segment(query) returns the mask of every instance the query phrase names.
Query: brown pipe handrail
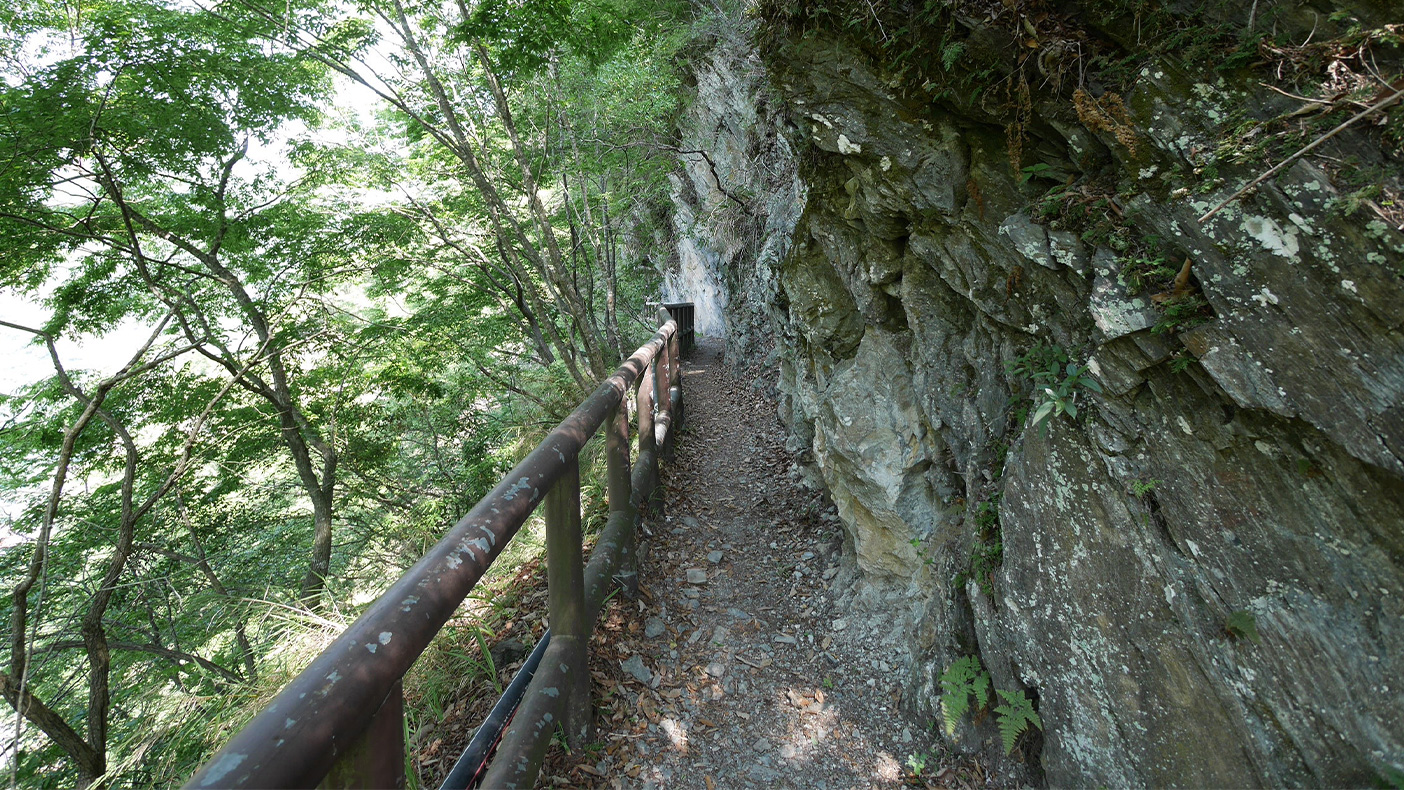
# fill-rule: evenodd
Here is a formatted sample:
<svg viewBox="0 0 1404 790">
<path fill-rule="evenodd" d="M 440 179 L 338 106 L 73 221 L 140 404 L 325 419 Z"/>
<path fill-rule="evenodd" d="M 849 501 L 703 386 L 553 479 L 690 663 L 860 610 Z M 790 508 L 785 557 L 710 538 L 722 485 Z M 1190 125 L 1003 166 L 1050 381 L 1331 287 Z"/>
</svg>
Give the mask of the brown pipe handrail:
<svg viewBox="0 0 1404 790">
<path fill-rule="evenodd" d="M 641 509 L 657 501 L 658 457 L 669 453 L 681 413 L 679 323 L 660 308 L 658 332 L 603 382 L 482 500 L 224 746 L 186 783 L 185 788 L 398 787 L 404 786 L 401 679 L 538 504 L 546 500 L 548 572 L 552 643 L 487 776 L 488 787 L 531 786 L 557 720 L 563 716 L 568 743 L 582 745 L 590 731 L 589 680 L 585 651 L 594 619 L 613 577 L 629 588 L 635 582 L 634 533 Z M 606 420 L 610 516 L 587 568 L 581 557 L 578 453 Z M 630 469 L 626 392 L 638 386 L 639 453 Z"/>
</svg>

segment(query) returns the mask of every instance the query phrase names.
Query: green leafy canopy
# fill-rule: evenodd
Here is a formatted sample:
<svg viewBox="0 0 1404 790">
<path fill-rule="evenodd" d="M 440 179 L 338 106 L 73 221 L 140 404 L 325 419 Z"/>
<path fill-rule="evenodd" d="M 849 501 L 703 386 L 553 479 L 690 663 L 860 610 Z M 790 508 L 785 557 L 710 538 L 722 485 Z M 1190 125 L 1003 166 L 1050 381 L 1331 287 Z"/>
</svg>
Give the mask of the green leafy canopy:
<svg viewBox="0 0 1404 790">
<path fill-rule="evenodd" d="M 604 0 L 480 0 L 467 20 L 458 25 L 456 35 L 460 40 L 489 42 L 504 73 L 528 77 L 543 67 L 555 53 L 569 54 L 596 65 L 604 62 L 635 33 L 635 23 L 627 3 Z"/>
</svg>

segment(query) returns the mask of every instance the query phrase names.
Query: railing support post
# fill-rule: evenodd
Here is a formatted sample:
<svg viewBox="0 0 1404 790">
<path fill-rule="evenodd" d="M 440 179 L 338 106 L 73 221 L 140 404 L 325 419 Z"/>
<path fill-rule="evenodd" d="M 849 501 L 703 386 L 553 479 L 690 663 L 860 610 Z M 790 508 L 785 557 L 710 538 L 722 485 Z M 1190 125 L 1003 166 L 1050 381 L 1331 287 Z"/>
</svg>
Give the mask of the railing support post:
<svg viewBox="0 0 1404 790">
<path fill-rule="evenodd" d="M 629 419 L 627 392 L 606 422 L 608 475 L 608 500 L 611 513 L 621 511 L 628 513 L 631 522 L 633 518 L 632 488 L 629 439 Z M 620 561 L 614 578 L 630 599 L 637 596 L 638 590 L 635 531 L 630 529 L 620 548 Z"/>
<path fill-rule="evenodd" d="M 658 360 L 656 356 L 645 368 L 641 375 L 636 396 L 636 413 L 638 424 L 639 457 L 656 450 L 656 433 L 654 417 L 654 399 L 656 372 Z"/>
<path fill-rule="evenodd" d="M 397 681 L 362 735 L 337 759 L 319 787 L 325 790 L 350 790 L 354 788 L 402 788 L 406 787 L 402 683 Z"/>
<path fill-rule="evenodd" d="M 675 417 L 672 413 L 670 393 L 675 372 L 676 357 L 673 351 L 677 333 L 676 323 L 671 336 L 665 340 L 659 351 L 658 358 L 662 364 L 655 367 L 655 406 L 660 414 L 667 414 L 667 428 L 659 452 L 661 459 L 672 460 L 672 454 Z M 660 328 L 673 318 L 666 308 L 660 307 L 657 314 L 657 318 Z"/>
<path fill-rule="evenodd" d="M 679 319 L 677 327 L 669 342 L 669 357 L 671 366 L 669 382 L 669 395 L 668 404 L 671 420 L 669 448 L 674 444 L 672 437 L 674 432 L 681 429 L 684 419 L 684 410 L 681 385 L 681 353 L 683 349 L 682 328 L 682 321 Z"/>
<path fill-rule="evenodd" d="M 660 360 L 656 355 L 641 374 L 636 395 L 636 414 L 638 422 L 638 461 L 632 481 L 633 487 L 631 499 L 635 507 L 635 528 L 640 526 L 643 514 L 647 509 L 661 514 L 661 499 L 658 495 L 658 474 L 656 432 L 654 401 L 656 371 Z"/>
<path fill-rule="evenodd" d="M 549 614 L 553 650 L 558 649 L 573 671 L 568 675 L 574 679 L 563 692 L 566 699 L 561 723 L 568 743 L 572 749 L 582 748 L 591 741 L 593 712 L 591 706 L 587 651 L 592 624 L 586 619 L 580 507 L 579 461 L 578 457 L 567 460 L 565 471 L 543 500 L 546 531 Z"/>
</svg>

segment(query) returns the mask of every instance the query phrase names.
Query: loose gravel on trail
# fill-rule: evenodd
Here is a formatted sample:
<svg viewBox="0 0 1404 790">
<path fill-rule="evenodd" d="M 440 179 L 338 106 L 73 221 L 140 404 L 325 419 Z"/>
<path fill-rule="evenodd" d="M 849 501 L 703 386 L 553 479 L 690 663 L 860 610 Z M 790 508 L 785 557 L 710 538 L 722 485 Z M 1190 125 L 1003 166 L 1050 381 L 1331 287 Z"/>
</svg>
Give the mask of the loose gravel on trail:
<svg viewBox="0 0 1404 790">
<path fill-rule="evenodd" d="M 666 515 L 649 517 L 641 537 L 641 594 L 636 600 L 613 599 L 597 626 L 591 648 L 597 710 L 595 744 L 571 755 L 555 748 L 538 785 L 628 788 L 873 788 L 932 782 L 962 786 L 979 785 L 978 768 L 949 760 L 929 729 L 902 711 L 897 668 L 904 645 L 874 622 L 836 610 L 842 530 L 821 492 L 802 486 L 772 400 L 724 366 L 720 345 L 712 341 L 692 351 L 683 370 L 687 425 L 666 472 Z M 926 756 L 925 774 L 918 780 L 905 768 L 910 755 Z"/>
</svg>

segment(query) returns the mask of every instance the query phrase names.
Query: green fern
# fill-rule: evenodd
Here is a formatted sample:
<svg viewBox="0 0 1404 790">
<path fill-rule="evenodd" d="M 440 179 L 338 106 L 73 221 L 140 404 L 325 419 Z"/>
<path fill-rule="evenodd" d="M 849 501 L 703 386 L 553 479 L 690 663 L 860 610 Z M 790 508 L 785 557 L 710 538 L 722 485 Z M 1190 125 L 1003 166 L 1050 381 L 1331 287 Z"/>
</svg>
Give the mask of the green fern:
<svg viewBox="0 0 1404 790">
<path fill-rule="evenodd" d="M 1041 719 L 1033 709 L 1031 701 L 1023 691 L 1013 692 L 997 689 L 998 694 L 1007 704 L 994 708 L 1006 755 L 1010 754 L 1017 740 L 1028 728 L 1030 724 L 1042 730 Z"/>
<path fill-rule="evenodd" d="M 974 695 L 977 702 L 977 709 L 985 707 L 989 703 L 990 676 L 984 670 L 977 657 L 972 655 L 957 660 L 943 673 L 939 680 L 944 691 L 940 698 L 945 728 L 948 735 L 953 735 L 960 718 L 970 709 L 970 695 Z"/>
<path fill-rule="evenodd" d="M 947 71 L 951 70 L 960 59 L 965 50 L 965 44 L 962 42 L 952 42 L 945 45 L 941 50 L 940 57 L 943 67 Z"/>
</svg>

